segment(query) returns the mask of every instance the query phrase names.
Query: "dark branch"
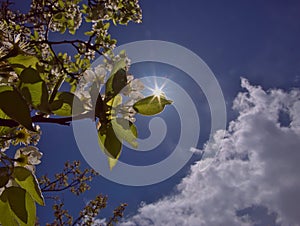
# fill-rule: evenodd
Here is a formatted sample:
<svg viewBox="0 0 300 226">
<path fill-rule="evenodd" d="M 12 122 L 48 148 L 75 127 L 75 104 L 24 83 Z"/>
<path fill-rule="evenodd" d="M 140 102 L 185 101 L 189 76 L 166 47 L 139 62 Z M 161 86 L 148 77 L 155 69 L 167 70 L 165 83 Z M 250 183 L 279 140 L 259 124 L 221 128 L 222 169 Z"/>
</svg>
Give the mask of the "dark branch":
<svg viewBox="0 0 300 226">
<path fill-rule="evenodd" d="M 70 44 L 76 49 L 78 53 L 83 54 L 83 53 L 76 44 L 84 44 L 88 50 L 89 49 L 93 50 L 96 52 L 100 55 L 104 55 L 103 54 L 99 49 L 100 46 L 96 44 L 94 46 L 91 42 L 91 37 L 95 37 L 93 36 L 95 35 L 91 36 L 88 42 L 81 40 L 77 39 L 75 40 L 71 40 L 53 41 L 46 40 L 36 41 L 30 41 L 33 43 L 40 44 L 44 44 L 44 43 L 49 45 L 50 46 L 55 45 Z"/>
<path fill-rule="evenodd" d="M 78 120 L 88 118 L 93 118 L 93 116 L 92 112 L 89 112 L 84 114 L 72 117 L 56 118 L 47 118 L 41 115 L 36 115 L 32 117 L 32 122 L 43 123 L 50 123 L 62 125 L 70 125 L 71 121 L 74 120 Z M 0 117 L 0 126 L 13 127 L 15 127 L 19 125 L 19 123 L 11 119 L 1 119 Z"/>
</svg>

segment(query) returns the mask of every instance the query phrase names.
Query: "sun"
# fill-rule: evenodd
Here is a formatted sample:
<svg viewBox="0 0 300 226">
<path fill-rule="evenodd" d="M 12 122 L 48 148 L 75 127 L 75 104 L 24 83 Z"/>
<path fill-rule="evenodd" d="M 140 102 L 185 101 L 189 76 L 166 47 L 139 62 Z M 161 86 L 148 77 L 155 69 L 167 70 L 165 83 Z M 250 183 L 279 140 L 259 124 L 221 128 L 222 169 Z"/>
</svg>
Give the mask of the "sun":
<svg viewBox="0 0 300 226">
<path fill-rule="evenodd" d="M 166 82 L 162 83 L 164 84 L 158 85 L 158 84 L 155 78 L 154 83 L 154 88 L 152 88 L 148 87 L 148 89 L 153 93 L 151 94 L 155 96 L 154 97 L 160 98 L 161 96 L 165 96 L 165 92 L 162 90 L 165 88 Z"/>
<path fill-rule="evenodd" d="M 152 92 L 155 97 L 161 97 L 159 96 L 164 95 L 164 92 L 162 91 L 162 87 L 155 87 L 155 90 L 154 88 Z"/>
<path fill-rule="evenodd" d="M 167 80 L 163 81 L 162 83 L 157 81 L 157 77 L 154 77 L 152 84 L 155 86 L 150 87 L 146 85 L 144 86 L 152 93 L 149 95 L 152 95 L 152 101 L 154 101 L 158 100 L 159 103 L 161 103 L 161 98 L 166 98 L 166 96 L 165 89 L 167 84 Z"/>
</svg>

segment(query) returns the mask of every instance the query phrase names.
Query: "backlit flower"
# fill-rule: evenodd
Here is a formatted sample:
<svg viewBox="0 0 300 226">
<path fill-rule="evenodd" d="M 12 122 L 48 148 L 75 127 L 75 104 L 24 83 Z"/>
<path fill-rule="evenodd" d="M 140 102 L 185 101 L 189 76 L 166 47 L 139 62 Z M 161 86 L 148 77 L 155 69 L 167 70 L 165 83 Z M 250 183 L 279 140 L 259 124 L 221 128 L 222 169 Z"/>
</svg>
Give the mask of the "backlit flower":
<svg viewBox="0 0 300 226">
<path fill-rule="evenodd" d="M 30 170 L 34 172 L 35 168 L 34 165 L 37 165 L 41 163 L 41 161 L 40 160 L 43 154 L 41 153 L 37 147 L 33 146 L 28 146 L 19 149 L 16 151 L 15 156 L 14 158 L 16 159 L 15 166 L 23 166 Z"/>
</svg>

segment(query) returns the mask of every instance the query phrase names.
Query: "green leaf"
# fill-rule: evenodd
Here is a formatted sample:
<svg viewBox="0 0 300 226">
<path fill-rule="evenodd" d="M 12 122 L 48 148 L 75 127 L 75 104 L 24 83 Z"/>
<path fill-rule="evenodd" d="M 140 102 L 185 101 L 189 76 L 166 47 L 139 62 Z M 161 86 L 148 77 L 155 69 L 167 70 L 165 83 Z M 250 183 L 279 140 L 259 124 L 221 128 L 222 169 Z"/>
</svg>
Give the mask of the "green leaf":
<svg viewBox="0 0 300 226">
<path fill-rule="evenodd" d="M 73 94 L 74 93 L 66 92 L 58 92 L 55 97 L 53 102 L 50 105 L 50 107 L 53 113 L 57 115 L 64 116 L 71 116 L 72 114 L 77 115 L 83 113 L 85 109 L 84 108 L 83 104 L 78 97 Z M 74 110 L 74 112 L 72 112 L 73 102 L 76 107 Z"/>
<path fill-rule="evenodd" d="M 4 85 L 0 85 L 0 92 L 7 91 L 13 91 L 14 90 L 12 86 Z"/>
<path fill-rule="evenodd" d="M 122 104 L 122 96 L 119 94 L 117 94 L 114 98 L 110 99 L 106 104 L 108 106 L 107 110 L 106 115 L 110 117 L 107 118 L 111 118 L 114 117 L 117 113 L 117 109 L 120 104 Z M 96 113 L 97 111 L 98 110 L 103 110 L 100 108 L 96 108 Z M 97 114 L 96 115 L 97 117 Z"/>
<path fill-rule="evenodd" d="M 6 196 L 7 200 L 8 200 L 9 206 L 14 215 L 20 220 L 26 224 L 28 223 L 28 213 L 26 209 L 26 192 L 24 189 L 17 187 L 9 187 L 4 190 L 3 195 Z"/>
<path fill-rule="evenodd" d="M 104 30 L 108 30 L 110 26 L 110 23 L 106 23 L 103 27 Z"/>
<path fill-rule="evenodd" d="M 62 0 L 58 0 L 58 3 L 61 8 L 65 7 L 64 6 L 64 1 Z"/>
<path fill-rule="evenodd" d="M 113 69 L 112 67 L 111 75 L 112 75 L 119 71 L 120 70 L 125 68 L 126 66 L 125 60 L 124 59 L 120 59 L 119 61 L 115 63 Z"/>
<path fill-rule="evenodd" d="M 50 113 L 50 111 L 48 101 L 49 96 L 46 84 L 42 79 L 38 71 L 32 68 L 25 68 L 21 73 L 19 77 L 21 81 L 20 88 L 20 90 L 22 94 L 29 103 L 35 108 L 45 113 Z"/>
<path fill-rule="evenodd" d="M 108 157 L 108 162 L 110 170 L 112 170 L 115 166 L 116 165 L 121 154 L 121 151 L 116 158 L 114 158 Z"/>
<path fill-rule="evenodd" d="M 74 28 L 69 28 L 69 33 L 73 35 L 77 32 L 76 31 Z"/>
<path fill-rule="evenodd" d="M 11 210 L 8 202 L 7 193 L 5 193 L 3 192 L 0 197 L 0 222 L 2 226 L 19 226 L 15 219 L 14 215 Z"/>
<path fill-rule="evenodd" d="M 12 128 L 4 126 L 0 126 L 0 136 L 1 136 L 8 134 L 11 130 L 12 132 Z M 12 91 L 13 89 L 13 87 L 9 86 L 2 86 L 4 85 L 0 86 L 0 93 L 4 91 Z M 11 118 L 0 109 L 0 118 L 3 119 L 9 119 Z"/>
<path fill-rule="evenodd" d="M 18 122 L 26 128 L 30 130 L 34 131 L 30 114 L 30 110 L 26 102 L 26 101 L 17 90 L 8 90 L 6 91 L 0 92 L 0 109 L 8 116 Z"/>
<path fill-rule="evenodd" d="M 159 96 L 153 95 L 148 97 L 147 97 L 136 102 L 133 106 L 134 110 L 138 113 L 140 114 L 149 116 L 157 114 L 163 111 L 165 106 L 173 103 L 171 102 L 173 101 L 165 99 L 165 98 L 163 95 Z"/>
<path fill-rule="evenodd" d="M 101 148 L 107 155 L 109 157 L 116 159 L 118 158 L 121 152 L 122 144 L 118 138 L 117 137 L 112 127 L 110 126 L 106 129 L 105 133 L 101 134 L 100 130 L 98 133 L 98 141 Z"/>
<path fill-rule="evenodd" d="M 16 56 L 8 58 L 8 62 L 12 65 L 14 69 L 17 74 L 20 74 L 23 70 L 25 68 L 31 67 L 35 69 L 36 68 L 36 64 L 39 62 L 38 58 L 37 58 L 34 56 L 24 55 L 20 54 Z"/>
<path fill-rule="evenodd" d="M 0 126 L 0 136 L 6 135 L 10 133 L 12 130 L 13 132 L 13 128 L 4 126 Z M 0 117 L 0 118 L 4 118 L 2 117 Z M 1 113 L 2 111 L 0 110 Z M 5 118 L 8 119 L 10 118 Z M 0 116 L 1 114 L 0 112 Z"/>
<path fill-rule="evenodd" d="M 35 225 L 36 217 L 36 209 L 35 204 L 33 200 L 29 194 L 23 189 L 19 187 L 7 187 L 3 192 L 0 197 L 0 221 L 3 226 L 19 225 L 20 226 L 30 226 Z"/>
<path fill-rule="evenodd" d="M 33 199 L 40 205 L 45 205 L 43 197 L 36 178 L 32 173 L 31 171 L 23 167 L 18 167 L 18 166 L 14 168 L 14 170 L 13 175 L 17 183 L 30 194 Z"/>
<path fill-rule="evenodd" d="M 28 83 L 33 84 L 43 81 L 40 76 L 38 71 L 30 67 L 26 68 L 25 68 L 19 76 L 20 80 L 24 83 Z"/>
<path fill-rule="evenodd" d="M 27 191 L 26 193 L 25 199 L 26 203 L 26 209 L 28 213 L 28 220 L 27 224 L 28 226 L 35 225 L 36 221 L 36 206 L 34 201 L 31 196 Z M 20 225 L 22 225 L 22 222 L 19 221 Z"/>
<path fill-rule="evenodd" d="M 64 14 L 61 12 L 57 13 L 53 16 L 54 21 L 55 20 L 58 21 L 64 19 Z"/>
<path fill-rule="evenodd" d="M 119 61 L 114 64 L 114 66 L 106 83 L 105 93 L 106 95 L 105 100 L 108 101 L 119 93 L 127 84 L 127 74 L 126 70 L 124 70 L 126 66 L 125 60 L 124 59 L 120 59 Z"/>
<path fill-rule="evenodd" d="M 127 84 L 127 74 L 125 70 L 124 69 L 120 69 L 114 73 L 111 73 L 111 75 L 107 81 L 106 84 L 105 94 L 105 99 L 106 103 L 108 101 L 119 93 Z"/>
<path fill-rule="evenodd" d="M 118 138 L 127 142 L 131 145 L 136 148 L 138 147 L 138 144 L 136 140 L 137 136 L 137 130 L 134 124 L 131 122 L 125 119 L 122 118 L 112 119 L 112 125 L 115 133 Z"/>
<path fill-rule="evenodd" d="M 84 34 L 88 36 L 92 36 L 94 33 L 94 31 L 88 31 L 84 33 Z"/>
<path fill-rule="evenodd" d="M 118 93 L 115 97 L 108 101 L 107 101 L 106 105 L 111 107 L 114 108 L 115 108 L 121 104 L 122 104 L 122 96 L 119 94 Z"/>
<path fill-rule="evenodd" d="M 10 172 L 8 167 L 0 167 L 0 188 L 4 187 L 8 182 L 9 180 L 9 176 Z"/>
</svg>

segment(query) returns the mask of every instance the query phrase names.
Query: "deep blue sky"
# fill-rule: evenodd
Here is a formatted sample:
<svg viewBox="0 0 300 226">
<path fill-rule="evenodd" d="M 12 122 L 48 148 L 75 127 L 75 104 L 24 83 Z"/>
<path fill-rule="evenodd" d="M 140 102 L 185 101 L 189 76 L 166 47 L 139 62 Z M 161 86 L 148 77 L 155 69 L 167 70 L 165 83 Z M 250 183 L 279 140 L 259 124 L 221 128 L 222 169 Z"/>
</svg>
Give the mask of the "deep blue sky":
<svg viewBox="0 0 300 226">
<path fill-rule="evenodd" d="M 254 1 L 239 0 L 231 1 L 214 0 L 210 1 L 190 0 L 183 1 L 177 0 L 169 1 L 145 0 L 140 2 L 143 10 L 143 23 L 124 26 L 112 27 L 111 32 L 113 37 L 117 39 L 119 45 L 134 41 L 149 39 L 162 40 L 176 43 L 190 49 L 203 59 L 215 74 L 221 86 L 228 105 L 228 118 L 232 119 L 236 115 L 231 110 L 232 100 L 240 90 L 240 76 L 248 78 L 252 84 L 259 84 L 268 89 L 275 87 L 287 89 L 299 86 L 300 82 L 300 66 L 299 62 L 300 56 L 300 1 L 262 1 L 258 0 Z M 128 215 L 134 214 L 141 201 L 152 202 L 174 191 L 174 187 L 188 171 L 188 165 L 172 178 L 159 184 L 142 187 L 131 187 L 116 184 L 105 179 L 100 176 L 93 181 L 91 190 L 78 198 L 74 198 L 67 193 L 64 196 L 65 204 L 74 212 L 99 193 L 107 194 L 109 198 L 109 204 L 107 209 L 103 211 L 103 216 L 109 215 L 113 208 L 122 202 L 127 202 L 129 205 L 126 211 Z M 78 159 L 82 161 L 83 166 L 89 167 L 83 159 L 76 145 L 71 127 L 55 125 L 42 125 L 43 135 L 39 145 L 40 150 L 44 153 L 43 162 L 38 168 L 39 174 L 59 172 L 66 160 Z M 138 76 L 146 76 L 154 67 L 159 75 L 172 74 L 175 81 L 180 81 L 184 75 L 176 69 L 165 65 L 153 64 L 143 64 L 132 66 L 132 72 Z M 181 82 L 183 86 L 188 87 L 200 113 L 205 115 L 201 118 L 207 119 L 203 110 L 201 103 L 205 104 L 205 100 L 201 94 L 201 90 L 187 78 Z M 48 207 L 38 208 L 40 220 L 44 222 L 52 218 Z M 168 156 L 168 150 L 155 150 L 159 158 Z M 198 145 L 200 149 L 207 135 L 203 134 Z M 162 114 L 167 117 L 174 111 L 170 108 Z M 177 139 L 176 127 L 174 133 L 170 134 L 170 139 Z M 141 127 L 145 121 L 139 120 L 137 124 Z M 204 127 L 206 131 L 209 126 Z M 176 115 L 172 116 L 176 120 Z"/>
</svg>

